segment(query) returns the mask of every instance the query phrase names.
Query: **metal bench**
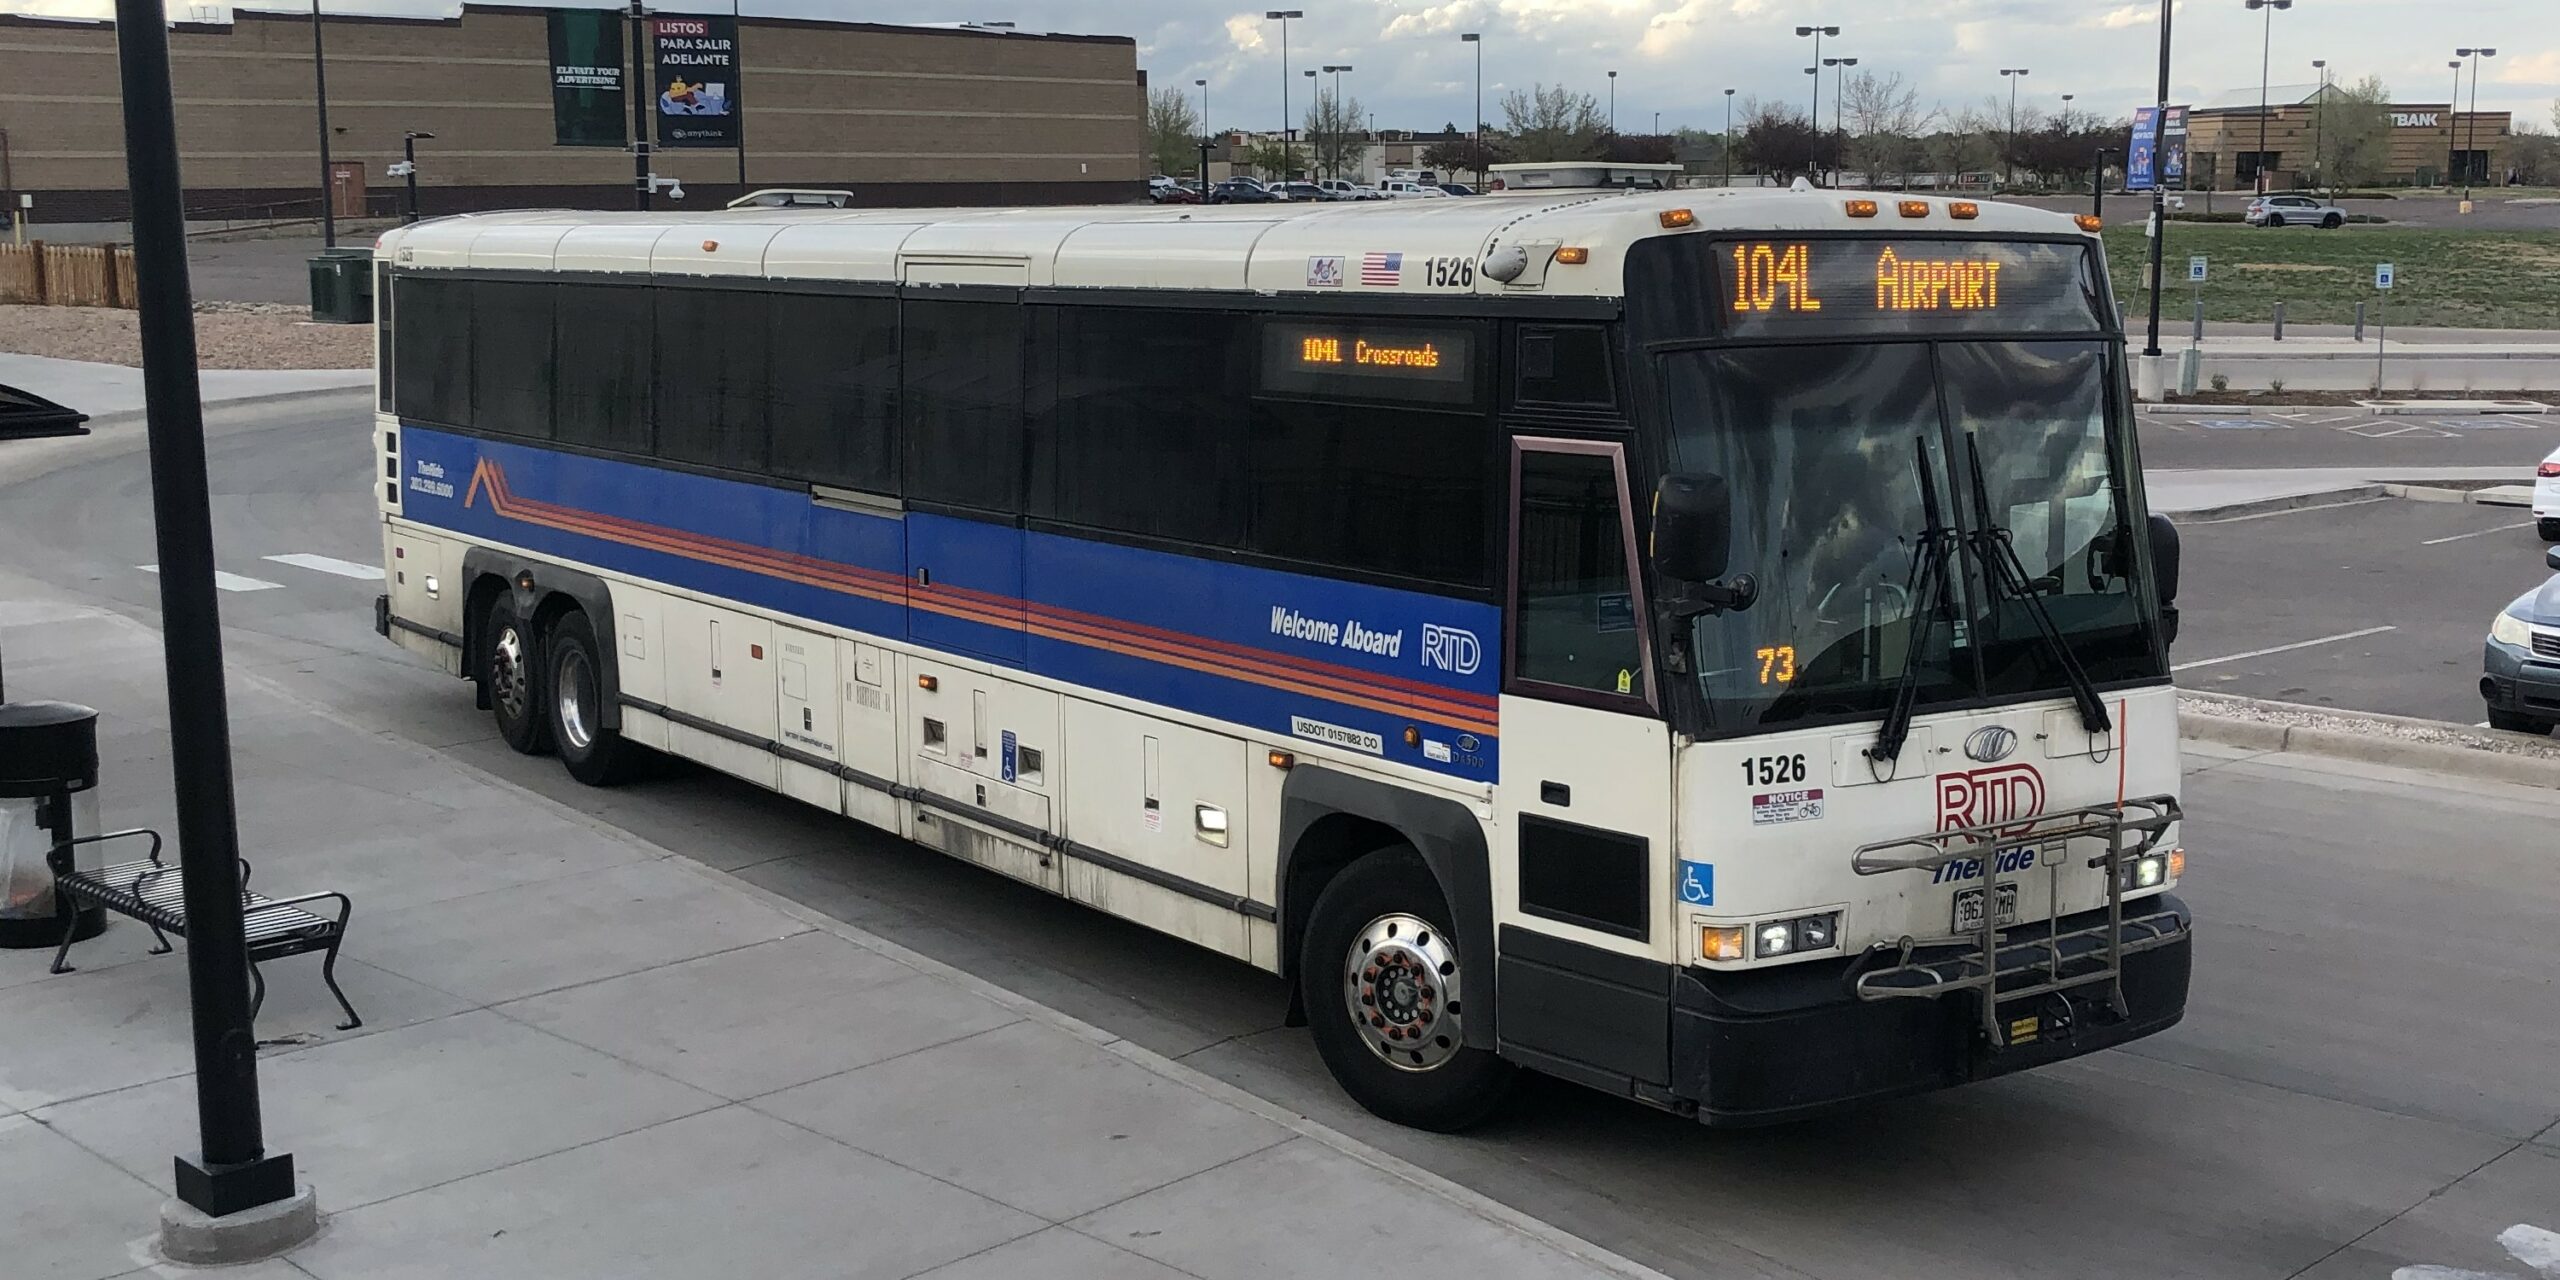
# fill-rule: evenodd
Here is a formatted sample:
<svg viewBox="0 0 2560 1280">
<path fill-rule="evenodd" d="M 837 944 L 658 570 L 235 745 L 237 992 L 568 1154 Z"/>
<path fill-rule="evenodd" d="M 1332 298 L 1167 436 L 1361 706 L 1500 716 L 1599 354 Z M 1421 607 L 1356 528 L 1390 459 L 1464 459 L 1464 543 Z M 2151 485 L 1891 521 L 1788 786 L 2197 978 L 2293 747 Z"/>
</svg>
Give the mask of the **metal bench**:
<svg viewBox="0 0 2560 1280">
<path fill-rule="evenodd" d="M 363 1024 L 333 974 L 351 909 L 351 902 L 343 893 L 321 892 L 274 900 L 247 890 L 251 867 L 240 861 L 245 946 L 253 985 L 251 1015 L 253 1020 L 265 996 L 265 982 L 257 967 L 260 962 L 316 952 L 324 953 L 322 978 L 348 1017 L 337 1029 L 352 1030 Z M 157 944 L 148 954 L 168 954 L 172 949 L 167 936 L 187 937 L 188 921 L 179 869 L 161 863 L 162 836 L 148 829 L 133 829 L 77 838 L 60 844 L 57 854 L 77 845 L 141 837 L 150 841 L 146 860 L 92 870 L 57 871 L 55 889 L 72 903 L 94 905 L 140 921 L 152 930 Z M 58 974 L 75 971 L 66 962 L 74 933 L 67 927 L 50 972 Z M 304 909 L 305 905 L 326 900 L 338 903 L 334 918 Z M 76 920 L 76 912 L 66 911 L 66 918 Z M 58 867 L 69 859 L 57 858 Z"/>
</svg>

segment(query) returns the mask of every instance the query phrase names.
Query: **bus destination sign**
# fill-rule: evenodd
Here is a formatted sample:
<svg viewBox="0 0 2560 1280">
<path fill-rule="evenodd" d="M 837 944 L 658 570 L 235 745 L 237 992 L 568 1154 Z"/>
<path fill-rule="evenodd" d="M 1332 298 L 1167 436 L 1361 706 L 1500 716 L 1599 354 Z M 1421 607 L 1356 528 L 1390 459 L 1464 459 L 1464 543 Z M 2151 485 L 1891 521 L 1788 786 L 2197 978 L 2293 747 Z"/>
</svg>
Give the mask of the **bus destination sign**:
<svg viewBox="0 0 2560 1280">
<path fill-rule="evenodd" d="M 1350 394 L 1368 398 L 1453 403 L 1472 399 L 1474 391 L 1474 333 L 1469 328 L 1365 323 L 1272 321 L 1264 327 L 1263 382 L 1266 390 L 1302 394 Z"/>
<path fill-rule="evenodd" d="M 2098 328 L 2096 293 L 2083 242 L 2061 242 L 1836 239 L 1797 241 L 1741 241 L 1720 246 L 1724 325 L 1729 334 L 1884 334 L 1901 332 L 2088 331 Z"/>
</svg>

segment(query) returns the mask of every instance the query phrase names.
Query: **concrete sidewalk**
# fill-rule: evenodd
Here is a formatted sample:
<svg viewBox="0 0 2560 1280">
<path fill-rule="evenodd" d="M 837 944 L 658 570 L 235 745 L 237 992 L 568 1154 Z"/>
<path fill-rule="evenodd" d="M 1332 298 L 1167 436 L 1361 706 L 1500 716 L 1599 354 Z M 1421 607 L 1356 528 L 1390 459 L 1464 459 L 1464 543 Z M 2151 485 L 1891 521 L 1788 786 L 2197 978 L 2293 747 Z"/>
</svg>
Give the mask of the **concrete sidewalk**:
<svg viewBox="0 0 2560 1280">
<path fill-rule="evenodd" d="M 142 371 L 137 367 L 0 352 L 0 385 L 14 386 L 97 418 L 140 412 L 144 407 Z M 325 370 L 201 370 L 198 377 L 205 405 L 300 393 L 371 386 L 374 376 L 371 369 Z"/>
<path fill-rule="evenodd" d="M 284 1258 L 220 1273 L 235 1280 L 442 1277 L 539 1280 L 734 1277 L 1332 1277 L 1422 1257 L 1434 1273 L 1483 1278 L 1654 1274 L 1346 1137 L 1051 1010 L 570 812 L 427 748 L 351 726 L 235 668 L 231 690 L 244 854 L 269 893 L 346 890 L 356 903 L 340 977 L 366 1024 L 343 1034 L 312 957 L 270 964 L 260 1063 L 270 1150 L 290 1151 L 329 1219 L 320 1235 Z M 148 932 L 122 920 L 73 952 L 76 975 L 47 975 L 50 952 L 0 952 L 0 1219 L 8 1274 L 78 1279 L 184 1273 L 148 1252 L 175 1156 L 196 1143 L 184 956 L 144 957 Z M 159 637 L 144 625 L 0 571 L 0 645 L 13 695 L 83 701 L 101 710 L 106 823 L 172 828 Z"/>
<path fill-rule="evenodd" d="M 2412 467 L 2385 466 L 2341 467 L 2144 470 L 2144 487 L 2151 510 L 2172 516 L 2211 513 L 2235 516 L 2286 505 L 2319 505 L 2318 499 L 2347 496 L 2358 490 L 2373 489 L 2372 497 L 2380 498 L 2379 485 L 2398 482 L 2437 483 L 2461 485 L 2511 481 L 2518 475 L 2515 467 Z"/>
</svg>

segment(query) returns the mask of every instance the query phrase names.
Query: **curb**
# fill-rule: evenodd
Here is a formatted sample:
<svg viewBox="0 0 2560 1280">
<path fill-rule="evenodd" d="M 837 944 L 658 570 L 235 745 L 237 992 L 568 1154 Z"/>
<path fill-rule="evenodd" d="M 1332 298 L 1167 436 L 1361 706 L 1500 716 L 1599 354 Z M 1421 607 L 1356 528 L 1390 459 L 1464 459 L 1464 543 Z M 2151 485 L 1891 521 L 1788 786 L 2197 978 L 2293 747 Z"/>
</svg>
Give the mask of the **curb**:
<svg viewBox="0 0 2560 1280">
<path fill-rule="evenodd" d="M 2183 523 L 2206 523 L 2249 518 L 2305 509 L 2359 504 L 2408 494 L 2391 493 L 2392 486 L 2381 484 L 2363 484 L 2300 494 L 2287 495 L 2182 511 L 2168 510 L 2162 511 Z"/>
<path fill-rule="evenodd" d="M 1263 1119 L 1416 1187 L 1467 1213 L 1543 1245 L 1595 1271 L 1624 1280 L 1672 1280 L 1666 1275 L 1349 1135 L 1049 1006 L 652 842 L 424 743 L 400 739 L 405 745 L 434 753 L 446 766 L 509 792 L 570 822 L 650 852 L 658 861 L 750 898 L 793 919 L 913 969 L 958 986 L 1011 1011 L 1071 1035 L 1172 1082 Z M 378 737 L 382 732 L 253 672 L 225 662 L 228 680 L 255 684 L 271 696 L 352 731 Z M 158 625 L 126 617 L 127 621 L 158 635 Z"/>
<path fill-rule="evenodd" d="M 2181 690 L 2178 696 L 2181 738 L 2260 752 L 2287 752 L 2548 789 L 2560 789 L 2560 743 L 2519 733 L 2471 728 L 2446 722 Z M 2216 707 L 2251 710 L 2255 717 L 2218 713 Z M 2431 735 L 2422 739 L 2399 735 L 2414 733 Z"/>
<path fill-rule="evenodd" d="M 2508 507 L 2528 507 L 2532 502 L 2530 486 L 2506 484 L 2490 484 L 2474 489 L 2455 488 L 2439 484 L 2386 482 L 2379 486 L 2388 496 L 2418 501 Z M 2524 497 L 2519 498 L 2500 492 L 2519 488 L 2524 490 Z"/>
<path fill-rule="evenodd" d="M 361 394 L 369 389 L 363 384 L 351 384 L 340 387 L 309 388 L 214 400 L 202 400 L 202 412 L 209 414 L 237 408 L 268 406 L 331 396 Z M 147 410 L 136 409 L 92 416 L 87 424 L 92 430 L 141 422 L 147 418 Z"/>
</svg>

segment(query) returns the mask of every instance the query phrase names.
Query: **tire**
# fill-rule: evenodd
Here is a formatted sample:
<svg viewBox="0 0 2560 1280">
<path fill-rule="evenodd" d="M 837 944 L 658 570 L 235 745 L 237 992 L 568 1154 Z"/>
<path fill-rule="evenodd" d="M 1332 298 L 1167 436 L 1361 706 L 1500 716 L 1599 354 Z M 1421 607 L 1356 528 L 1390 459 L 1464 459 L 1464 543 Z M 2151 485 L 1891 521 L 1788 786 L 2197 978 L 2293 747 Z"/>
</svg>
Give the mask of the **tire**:
<svg viewBox="0 0 2560 1280">
<path fill-rule="evenodd" d="M 2537 519 L 2536 526 L 2537 536 L 2546 543 L 2560 543 L 2560 519 L 2547 519 Z"/>
<path fill-rule="evenodd" d="M 2270 214 L 2266 217 L 2264 225 L 2268 228 L 2281 228 L 2286 225 L 2284 218 L 2280 215 Z"/>
<path fill-rule="evenodd" d="M 2497 730 L 2547 736 L 2551 734 L 2555 726 L 2553 721 L 2534 717 L 2522 713 L 2490 708 L 2486 714 L 2490 727 Z"/>
<path fill-rule="evenodd" d="M 1336 876 L 1316 901 L 1302 943 L 1299 967 L 1301 997 L 1318 1051 L 1344 1091 L 1371 1113 L 1398 1124 L 1438 1132 L 1457 1132 L 1484 1120 L 1508 1098 L 1519 1069 L 1485 1049 L 1466 1047 L 1459 1033 L 1464 994 L 1449 910 L 1436 880 L 1412 850 L 1398 846 L 1361 858 Z M 1355 1021 L 1355 1007 L 1369 1012 Z"/>
<path fill-rule="evenodd" d="M 2335 214 L 2325 215 L 2320 225 L 2325 229 L 2338 229 L 2344 225 L 2344 220 L 2342 216 Z"/>
<path fill-rule="evenodd" d="M 546 723 L 565 769 L 576 781 L 599 788 L 619 785 L 635 776 L 644 751 L 602 725 L 603 697 L 599 648 L 589 620 L 582 611 L 573 610 L 561 616 L 550 631 L 546 648 Z"/>
<path fill-rule="evenodd" d="M 530 627 L 519 620 L 508 596 L 503 591 L 490 602 L 481 631 L 482 656 L 480 668 L 491 708 L 502 738 L 518 753 L 540 755 L 551 749 L 550 723 L 543 713 L 542 666 L 540 648 Z"/>
</svg>

